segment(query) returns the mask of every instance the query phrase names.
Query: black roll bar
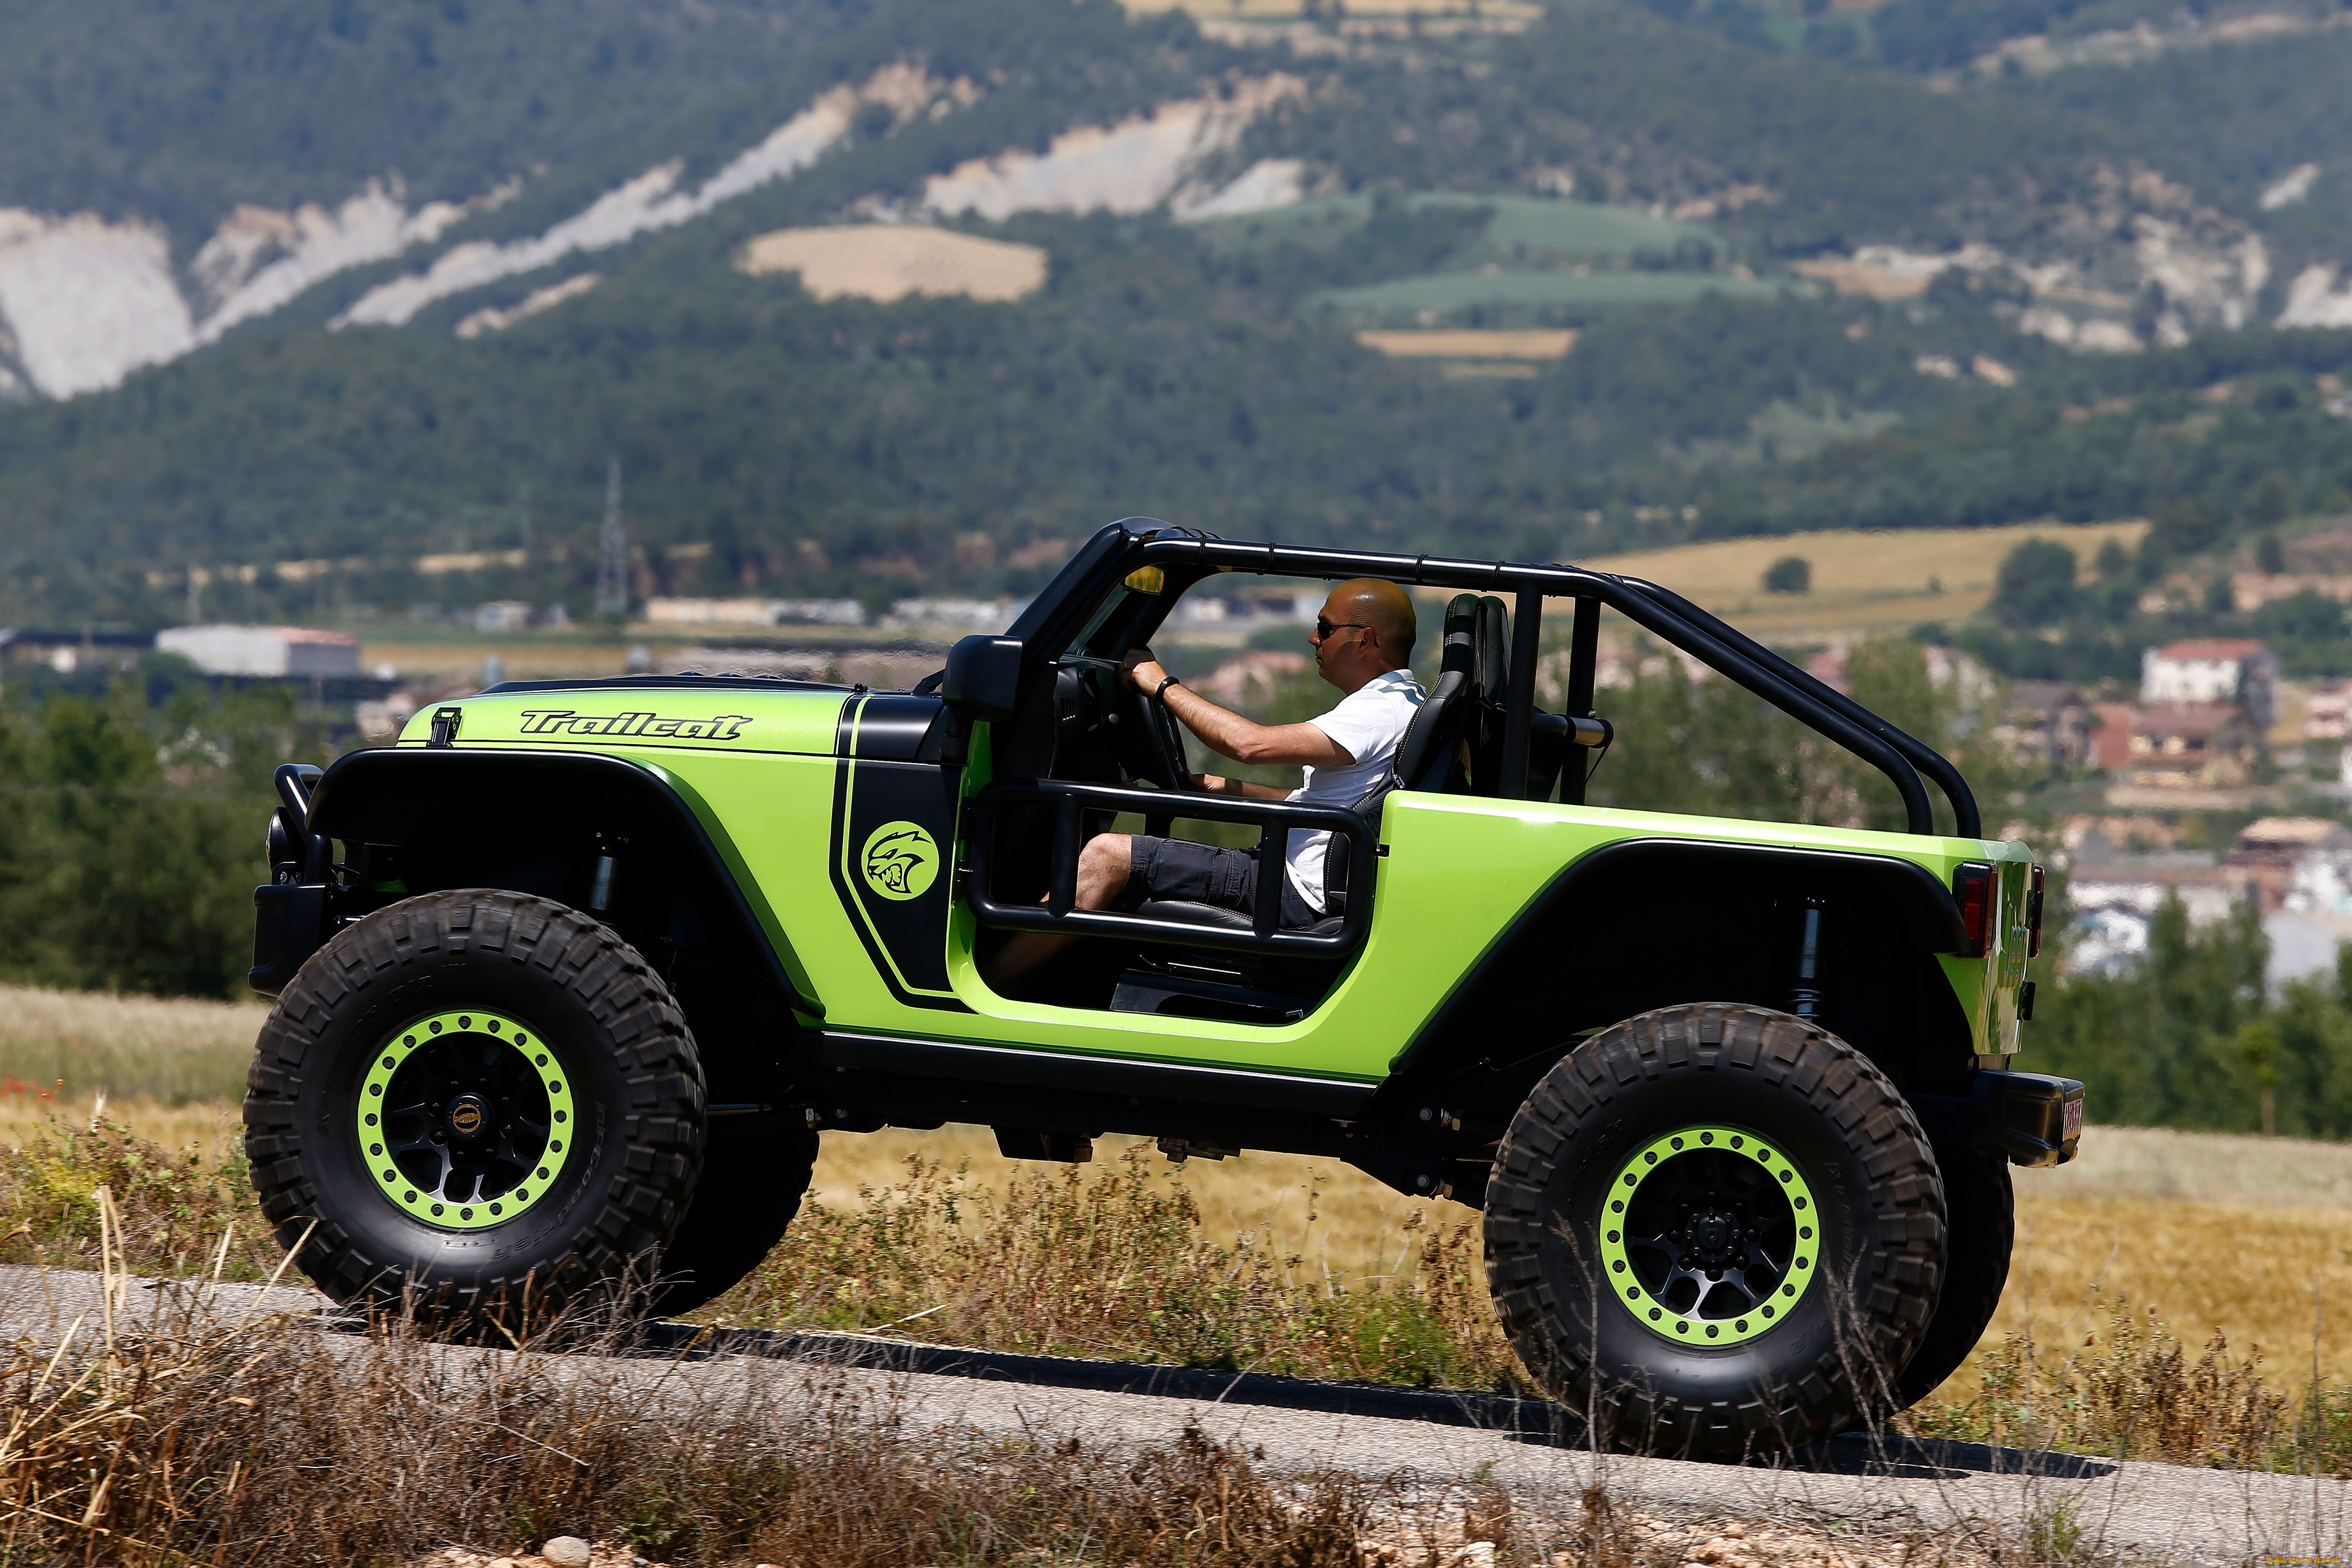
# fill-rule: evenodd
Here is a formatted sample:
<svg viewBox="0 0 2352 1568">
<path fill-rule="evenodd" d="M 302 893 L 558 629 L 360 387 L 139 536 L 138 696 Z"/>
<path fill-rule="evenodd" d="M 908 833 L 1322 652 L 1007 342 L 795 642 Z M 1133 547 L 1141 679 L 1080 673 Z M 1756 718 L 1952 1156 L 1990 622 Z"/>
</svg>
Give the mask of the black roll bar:
<svg viewBox="0 0 2352 1568">
<path fill-rule="evenodd" d="M 1333 955 L 1354 947 L 1368 927 L 1371 904 L 1369 886 L 1349 892 L 1339 931 L 1324 934 L 1282 929 L 1279 925 L 1287 835 L 1291 830 L 1327 830 L 1348 840 L 1351 865 L 1370 865 L 1376 839 L 1369 821 L 1352 810 L 1276 801 L 1246 800 L 1065 780 L 1000 781 L 982 789 L 971 801 L 967 843 L 970 906 L 982 925 L 1008 929 L 1116 936 L 1190 946 Z M 1077 864 L 1083 844 L 1082 812 L 1090 810 L 1249 823 L 1261 827 L 1256 894 L 1249 929 L 1202 925 L 1075 907 Z M 1055 812 L 1047 898 L 1045 904 L 1005 904 L 993 896 L 992 885 L 993 840 L 998 812 L 1007 804 L 1033 800 L 1049 801 Z"/>
<path fill-rule="evenodd" d="M 1918 767 L 1894 737 L 1922 752 L 1929 749 L 1812 679 L 1793 664 L 1654 585 L 1583 568 L 1484 562 L 1429 556 L 1407 557 L 1362 551 L 1235 543 L 1198 538 L 1145 538 L 1139 549 L 1122 559 L 1150 564 L 1189 562 L 1216 568 L 1293 576 L 1326 576 L 1336 570 L 1476 591 L 1515 591 L 1551 597 L 1597 600 L 1867 761 L 1893 783 L 1905 806 L 1908 831 L 1933 834 L 1933 810 Z M 1975 817 L 1975 802 L 1962 783 L 1957 795 L 1946 786 L 1960 821 Z"/>
<path fill-rule="evenodd" d="M 1784 666 L 1786 675 L 1821 700 L 1874 730 L 1937 783 L 1954 810 L 1957 837 L 1982 838 L 1980 808 L 1964 777 L 1948 758 L 1797 665 L 1775 656 L 1742 632 L 1675 591 L 1642 579 L 1622 578 L 1719 638 L 1752 655 L 1774 659 Z"/>
</svg>

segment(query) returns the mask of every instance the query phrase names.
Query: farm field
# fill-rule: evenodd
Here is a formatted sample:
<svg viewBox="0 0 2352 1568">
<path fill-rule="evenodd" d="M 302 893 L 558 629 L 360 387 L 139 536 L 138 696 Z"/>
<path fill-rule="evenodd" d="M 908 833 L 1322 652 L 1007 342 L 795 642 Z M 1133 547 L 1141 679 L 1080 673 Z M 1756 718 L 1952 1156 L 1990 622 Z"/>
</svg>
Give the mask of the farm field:
<svg viewBox="0 0 2352 1568">
<path fill-rule="evenodd" d="M 2145 519 L 2084 525 L 2029 524 L 1981 529 L 1841 530 L 1720 540 L 1587 559 L 1577 564 L 1648 579 L 1675 590 L 1756 635 L 1778 641 L 1800 640 L 1809 635 L 1899 632 L 1927 622 L 1956 622 L 1979 612 L 1989 602 L 2000 559 L 2030 537 L 2052 539 L 2074 550 L 2086 580 L 2098 549 L 2111 537 L 2131 549 L 2147 531 Z M 1774 561 L 1791 555 L 1810 562 L 1812 586 L 1805 594 L 1770 594 L 1761 589 L 1762 575 Z"/>
<path fill-rule="evenodd" d="M 1710 273 L 1643 272 L 1483 271 L 1433 274 L 1358 287 L 1318 291 L 1309 298 L 1313 302 L 1349 315 L 1401 315 L 1425 311 L 1446 312 L 1479 304 L 1572 307 L 1600 308 L 1692 302 L 1715 293 L 1734 298 L 1774 298 L 1791 287 L 1786 281 Z"/>
</svg>

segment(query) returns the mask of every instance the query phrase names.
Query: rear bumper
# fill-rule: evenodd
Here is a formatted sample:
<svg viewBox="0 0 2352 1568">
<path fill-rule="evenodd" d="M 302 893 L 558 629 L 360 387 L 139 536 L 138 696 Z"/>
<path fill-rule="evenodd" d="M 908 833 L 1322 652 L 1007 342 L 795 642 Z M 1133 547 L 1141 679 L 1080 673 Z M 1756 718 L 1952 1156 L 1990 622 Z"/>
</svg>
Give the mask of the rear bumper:
<svg viewBox="0 0 2352 1568">
<path fill-rule="evenodd" d="M 2074 1159 L 2081 1137 L 2084 1085 L 2079 1081 L 2042 1074 L 1982 1070 L 1975 1077 L 1969 1142 L 1977 1149 L 2005 1154 L 2015 1166 L 2049 1168 Z"/>
<path fill-rule="evenodd" d="M 1906 1098 L 1934 1143 L 2005 1155 L 2013 1166 L 2045 1169 L 2074 1159 L 2081 1136 L 2084 1086 L 2081 1082 L 2050 1075 L 1984 1069 L 1975 1071 L 1970 1095 L 1913 1094 Z"/>
</svg>

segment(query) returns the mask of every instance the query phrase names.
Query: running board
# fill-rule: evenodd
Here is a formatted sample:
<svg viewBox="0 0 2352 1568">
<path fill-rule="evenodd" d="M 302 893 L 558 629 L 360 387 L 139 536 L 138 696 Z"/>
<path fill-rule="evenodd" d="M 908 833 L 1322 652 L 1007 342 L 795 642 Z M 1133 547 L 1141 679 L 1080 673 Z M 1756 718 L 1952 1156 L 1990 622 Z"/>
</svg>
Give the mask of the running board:
<svg viewBox="0 0 2352 1568">
<path fill-rule="evenodd" d="M 1360 1112 L 1379 1085 L 1361 1081 L 1256 1072 L 1178 1063 L 823 1030 L 803 1036 L 815 1065 L 841 1069 L 1144 1099 L 1245 1106 L 1253 1109 L 1346 1118 Z"/>
</svg>

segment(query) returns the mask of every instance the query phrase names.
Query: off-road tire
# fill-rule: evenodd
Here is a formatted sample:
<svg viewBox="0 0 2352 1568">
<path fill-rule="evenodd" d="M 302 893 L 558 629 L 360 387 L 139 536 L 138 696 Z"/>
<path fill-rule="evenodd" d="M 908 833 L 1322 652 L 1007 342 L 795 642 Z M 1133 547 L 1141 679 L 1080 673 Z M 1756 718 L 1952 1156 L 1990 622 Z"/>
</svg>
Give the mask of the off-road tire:
<svg viewBox="0 0 2352 1568">
<path fill-rule="evenodd" d="M 681 1225 L 661 1254 L 653 1310 L 666 1317 L 682 1314 L 715 1300 L 753 1271 L 783 1237 L 809 1186 L 819 1145 L 819 1134 L 804 1127 L 735 1134 L 722 1124 L 713 1128 L 696 1196 Z"/>
<path fill-rule="evenodd" d="M 1804 1020 L 1756 1007 L 1700 1003 L 1659 1009 L 1612 1026 L 1575 1047 L 1535 1087 L 1511 1122 L 1496 1159 L 1485 1206 L 1485 1254 L 1489 1286 L 1508 1340 L 1538 1383 L 1591 1423 L 1594 1437 L 1622 1449 L 1687 1458 L 1731 1458 L 1822 1440 L 1893 1406 L 1892 1387 L 1926 1332 L 1936 1303 L 1945 1231 L 1942 1184 L 1929 1143 L 1895 1084 L 1851 1046 Z M 1619 1172 L 1675 1129 L 1706 1124 L 1748 1130 L 1750 1153 L 1766 1141 L 1815 1197 L 1821 1233 L 1815 1281 L 1781 1307 L 1769 1329 L 1721 1349 L 1668 1340 L 1601 1281 L 1601 1220 Z"/>
<path fill-rule="evenodd" d="M 1917 1350 L 1895 1384 L 1897 1407 L 1907 1408 L 1926 1397 L 1957 1371 L 1991 1322 L 2005 1287 L 2014 1240 L 2013 1195 L 2008 1157 L 1940 1144 L 1936 1150 L 1944 1185 L 1947 1211 L 1946 1264 L 1935 1313 Z"/>
<path fill-rule="evenodd" d="M 639 1271 L 683 1220 L 700 1173 L 705 1134 L 705 1081 L 694 1041 L 667 988 L 635 951 L 596 919 L 548 900 L 499 891 L 466 889 L 408 898 L 336 933 L 286 988 L 259 1034 L 244 1104 L 245 1146 L 263 1212 L 301 1270 L 324 1291 L 343 1303 L 413 1307 L 437 1316 L 539 1317 Z M 487 1228 L 438 1228 L 389 1197 L 353 1128 L 378 1049 L 420 1019 L 467 1007 L 529 1020 L 565 1076 L 576 1117 L 568 1155 L 526 1211 Z"/>
</svg>

